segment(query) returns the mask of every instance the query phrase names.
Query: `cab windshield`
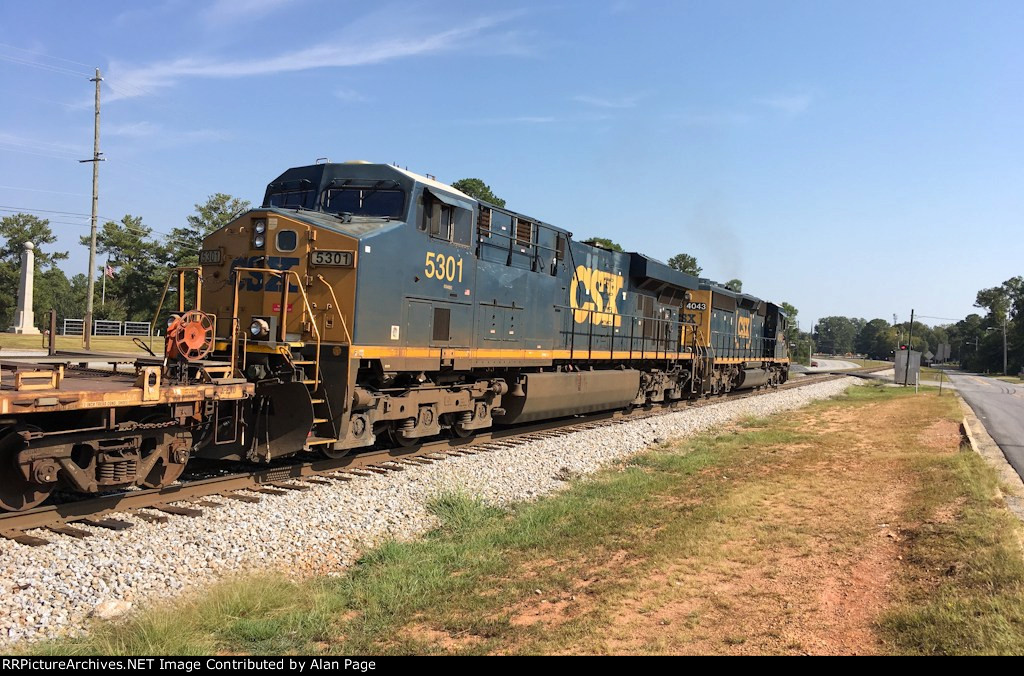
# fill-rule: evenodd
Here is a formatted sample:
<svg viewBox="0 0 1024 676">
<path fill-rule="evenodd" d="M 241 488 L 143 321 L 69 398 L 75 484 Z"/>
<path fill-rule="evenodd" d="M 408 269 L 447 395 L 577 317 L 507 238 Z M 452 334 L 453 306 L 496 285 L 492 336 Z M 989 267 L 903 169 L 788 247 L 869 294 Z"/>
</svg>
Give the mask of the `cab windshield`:
<svg viewBox="0 0 1024 676">
<path fill-rule="evenodd" d="M 298 208 L 311 209 L 315 208 L 315 191 L 311 189 L 306 190 L 296 190 L 275 192 L 270 194 L 268 200 L 269 204 L 266 206 L 289 208 Z"/>
<path fill-rule="evenodd" d="M 405 199 L 405 192 L 392 181 L 382 185 L 347 185 L 329 188 L 325 191 L 323 199 L 323 211 L 333 213 L 346 213 L 356 216 L 379 217 L 394 219 L 401 219 L 404 213 Z"/>
</svg>

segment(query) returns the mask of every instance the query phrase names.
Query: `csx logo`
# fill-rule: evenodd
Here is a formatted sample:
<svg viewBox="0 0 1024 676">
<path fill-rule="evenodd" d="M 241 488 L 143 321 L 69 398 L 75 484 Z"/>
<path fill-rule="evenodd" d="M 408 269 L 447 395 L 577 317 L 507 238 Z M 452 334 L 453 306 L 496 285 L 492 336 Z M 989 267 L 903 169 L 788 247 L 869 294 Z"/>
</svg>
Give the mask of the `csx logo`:
<svg viewBox="0 0 1024 676">
<path fill-rule="evenodd" d="M 279 270 L 286 270 L 290 269 L 299 263 L 299 258 L 270 256 L 272 257 L 257 256 L 247 258 L 242 256 L 233 260 L 231 267 L 233 274 L 236 267 L 259 267 L 266 258 L 268 268 Z M 282 288 L 282 277 L 270 274 L 264 285 L 264 274 L 257 272 L 247 272 L 248 277 L 244 278 L 239 288 L 245 291 L 254 291 L 280 292 Z M 288 292 L 298 292 L 298 285 L 289 282 Z"/>
<path fill-rule="evenodd" d="M 737 333 L 738 337 L 746 338 L 750 338 L 751 334 L 751 317 L 738 316 L 737 319 Z"/>
<path fill-rule="evenodd" d="M 585 267 L 581 265 L 576 268 L 576 273 L 571 281 L 570 294 L 570 304 L 574 311 L 574 319 L 576 323 L 586 323 L 592 319 L 594 325 L 621 326 L 621 318 L 618 314 L 617 301 L 624 281 L 621 275 Z"/>
</svg>

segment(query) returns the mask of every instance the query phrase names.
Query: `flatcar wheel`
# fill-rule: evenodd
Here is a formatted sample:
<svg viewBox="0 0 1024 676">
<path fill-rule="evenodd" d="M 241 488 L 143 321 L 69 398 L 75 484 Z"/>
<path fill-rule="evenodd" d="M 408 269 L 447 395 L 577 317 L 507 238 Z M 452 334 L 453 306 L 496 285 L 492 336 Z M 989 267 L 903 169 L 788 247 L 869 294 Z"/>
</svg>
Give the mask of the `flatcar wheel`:
<svg viewBox="0 0 1024 676">
<path fill-rule="evenodd" d="M 168 431 L 163 436 L 158 438 L 159 447 L 151 451 L 163 455 L 150 470 L 140 485 L 148 488 L 162 488 L 171 484 L 181 476 L 185 469 L 193 443 L 190 432 L 174 432 Z M 170 421 L 166 416 L 158 415 L 153 415 L 141 420 L 144 424 Z"/>
<path fill-rule="evenodd" d="M 20 511 L 30 509 L 39 505 L 50 495 L 56 486 L 56 482 L 43 484 L 25 479 L 15 461 L 17 455 L 23 447 L 24 441 L 22 437 L 11 429 L 0 430 L 0 508 L 9 511 Z"/>
<path fill-rule="evenodd" d="M 179 463 L 171 461 L 166 458 L 160 458 L 147 475 L 141 486 L 148 488 L 162 488 L 171 484 L 179 478 L 184 471 L 186 465 L 183 463 Z"/>
</svg>

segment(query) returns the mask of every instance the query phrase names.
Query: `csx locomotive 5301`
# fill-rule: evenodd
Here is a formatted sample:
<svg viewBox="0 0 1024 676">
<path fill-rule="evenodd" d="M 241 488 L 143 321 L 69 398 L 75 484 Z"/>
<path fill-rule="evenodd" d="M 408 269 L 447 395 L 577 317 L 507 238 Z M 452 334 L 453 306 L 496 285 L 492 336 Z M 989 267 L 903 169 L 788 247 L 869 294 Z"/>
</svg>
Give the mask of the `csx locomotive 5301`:
<svg viewBox="0 0 1024 676">
<path fill-rule="evenodd" d="M 215 318 L 217 338 L 212 358 L 232 362 L 257 389 L 248 411 L 220 436 L 236 442 L 211 444 L 199 453 L 212 457 L 265 461 L 306 448 L 336 457 L 381 439 L 404 446 L 441 433 L 462 436 L 493 426 L 631 407 L 778 384 L 788 379 L 789 359 L 784 339 L 785 316 L 777 305 L 674 270 L 643 254 L 615 252 L 573 240 L 567 230 L 473 198 L 436 180 L 389 165 L 353 162 L 316 164 L 287 170 L 268 185 L 263 204 L 205 238 L 201 255 L 204 313 Z"/>
</svg>

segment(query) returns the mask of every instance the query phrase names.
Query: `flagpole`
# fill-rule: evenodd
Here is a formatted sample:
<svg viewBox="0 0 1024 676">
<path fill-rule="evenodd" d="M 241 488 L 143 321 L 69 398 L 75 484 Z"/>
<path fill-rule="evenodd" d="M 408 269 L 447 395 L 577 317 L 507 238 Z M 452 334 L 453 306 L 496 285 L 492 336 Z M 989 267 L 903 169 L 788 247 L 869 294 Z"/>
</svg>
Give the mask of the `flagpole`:
<svg viewBox="0 0 1024 676">
<path fill-rule="evenodd" d="M 107 270 L 109 269 L 109 258 L 105 265 L 102 276 L 101 308 L 105 305 L 105 290 L 107 274 Z"/>
</svg>

